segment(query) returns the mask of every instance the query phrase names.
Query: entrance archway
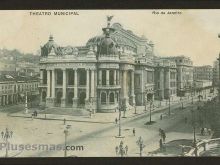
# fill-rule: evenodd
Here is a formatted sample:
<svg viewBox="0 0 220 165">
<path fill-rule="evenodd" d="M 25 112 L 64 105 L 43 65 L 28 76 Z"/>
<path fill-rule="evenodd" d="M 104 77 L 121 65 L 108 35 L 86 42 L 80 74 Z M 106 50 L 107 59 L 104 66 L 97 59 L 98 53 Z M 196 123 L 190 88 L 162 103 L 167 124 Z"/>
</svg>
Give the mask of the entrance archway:
<svg viewBox="0 0 220 165">
<path fill-rule="evenodd" d="M 147 100 L 149 101 L 153 101 L 153 94 L 152 93 L 148 93 L 147 96 Z"/>
<path fill-rule="evenodd" d="M 85 105 L 85 103 L 86 93 L 84 92 L 80 92 L 79 99 L 79 105 Z"/>
<path fill-rule="evenodd" d="M 73 100 L 72 100 L 74 96 L 74 93 L 73 92 L 69 92 L 67 98 L 67 103 L 68 105 L 72 105 L 73 104 Z"/>
<path fill-rule="evenodd" d="M 58 93 L 57 91 L 56 101 L 56 103 L 59 107 L 61 103 L 62 93 L 60 90 Z"/>
<path fill-rule="evenodd" d="M 42 101 L 45 102 L 46 100 L 46 91 L 42 91 Z"/>
</svg>

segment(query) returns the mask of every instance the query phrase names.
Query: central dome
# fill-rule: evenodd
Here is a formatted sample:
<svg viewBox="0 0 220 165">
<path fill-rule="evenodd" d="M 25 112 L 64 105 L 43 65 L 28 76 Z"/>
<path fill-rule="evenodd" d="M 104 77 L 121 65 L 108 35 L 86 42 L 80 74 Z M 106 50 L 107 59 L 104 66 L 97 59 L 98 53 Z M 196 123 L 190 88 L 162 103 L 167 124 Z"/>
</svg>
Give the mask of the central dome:
<svg viewBox="0 0 220 165">
<path fill-rule="evenodd" d="M 117 45 L 114 41 L 114 40 L 109 37 L 105 36 L 107 37 L 103 37 L 101 41 L 98 45 L 98 51 L 97 51 L 99 55 L 114 55 L 118 53 L 117 46 Z"/>
</svg>

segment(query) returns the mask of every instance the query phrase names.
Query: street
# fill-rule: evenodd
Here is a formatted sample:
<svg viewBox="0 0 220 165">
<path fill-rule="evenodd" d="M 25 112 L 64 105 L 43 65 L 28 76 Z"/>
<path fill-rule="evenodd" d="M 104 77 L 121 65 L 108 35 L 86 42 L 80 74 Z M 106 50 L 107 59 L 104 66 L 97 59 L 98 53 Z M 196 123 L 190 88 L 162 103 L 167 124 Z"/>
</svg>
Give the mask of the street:
<svg viewBox="0 0 220 165">
<path fill-rule="evenodd" d="M 191 110 L 192 105 L 190 101 L 187 103 L 185 103 L 185 107 L 182 111 L 180 104 L 171 106 L 171 115 L 168 117 L 168 108 L 161 111 L 155 112 L 152 113 L 152 119 L 155 123 L 151 125 L 145 125 L 145 123 L 149 121 L 149 112 L 132 118 L 123 119 L 121 125 L 123 138 L 115 138 L 118 134 L 118 127 L 115 123 L 103 124 L 98 123 L 76 122 L 69 121 L 64 125 L 63 121 L 51 120 L 42 120 L 27 118 L 15 118 L 7 116 L 6 113 L 1 113 L 1 125 L 0 129 L 2 130 L 7 127 L 14 132 L 14 137 L 9 141 L 12 143 L 31 144 L 29 145 L 38 144 L 49 144 L 53 145 L 60 144 L 64 144 L 64 134 L 63 132 L 66 125 L 71 125 L 67 139 L 67 145 L 72 146 L 83 146 L 83 150 L 67 151 L 67 156 L 77 156 L 81 157 L 90 156 L 100 157 L 105 156 L 116 156 L 115 152 L 115 148 L 122 140 L 128 147 L 128 151 L 127 156 L 139 156 L 139 149 L 136 142 L 141 135 L 143 141 L 146 146 L 143 150 L 143 156 L 148 156 L 148 153 L 153 151 L 159 148 L 159 128 L 164 129 L 167 137 L 165 142 L 177 139 L 193 139 L 193 130 L 191 120 Z M 64 156 L 64 150 L 59 151 L 31 150 L 25 150 L 17 155 L 19 157 L 24 157 L 28 156 L 37 157 L 57 156 L 60 157 Z M 9 156 L 12 156 L 16 154 L 14 151 L 9 152 Z M 197 127 L 196 131 L 199 137 L 200 129 L 201 128 Z M 136 131 L 135 137 L 132 133 L 134 127 Z M 186 125 L 184 119 L 187 116 L 188 121 Z M 163 120 L 159 119 L 161 114 L 163 115 Z"/>
</svg>

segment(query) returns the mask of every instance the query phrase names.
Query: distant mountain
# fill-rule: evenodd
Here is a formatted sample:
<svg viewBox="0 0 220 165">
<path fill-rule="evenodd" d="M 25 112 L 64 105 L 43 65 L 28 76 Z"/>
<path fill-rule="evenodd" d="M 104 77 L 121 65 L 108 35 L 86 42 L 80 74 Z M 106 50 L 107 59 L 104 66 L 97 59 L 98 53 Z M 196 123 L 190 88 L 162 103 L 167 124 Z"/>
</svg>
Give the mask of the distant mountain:
<svg viewBox="0 0 220 165">
<path fill-rule="evenodd" d="M 40 56 L 39 55 L 35 55 L 31 53 L 25 53 L 27 54 L 22 53 L 18 50 L 14 49 L 15 50 L 10 50 L 3 48 L 5 49 L 0 49 L 0 58 L 3 59 L 15 61 L 17 58 L 17 61 L 23 61 L 33 63 L 39 63 Z"/>
</svg>

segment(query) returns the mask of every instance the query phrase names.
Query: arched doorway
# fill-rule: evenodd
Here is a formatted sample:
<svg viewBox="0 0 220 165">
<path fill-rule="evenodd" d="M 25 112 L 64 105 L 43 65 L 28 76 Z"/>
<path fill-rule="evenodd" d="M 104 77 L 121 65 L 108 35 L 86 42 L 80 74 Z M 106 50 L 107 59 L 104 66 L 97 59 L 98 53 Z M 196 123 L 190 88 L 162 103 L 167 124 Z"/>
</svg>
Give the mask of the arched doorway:
<svg viewBox="0 0 220 165">
<path fill-rule="evenodd" d="M 147 100 L 149 101 L 153 101 L 153 94 L 152 93 L 148 93 L 147 96 Z"/>
<path fill-rule="evenodd" d="M 42 91 L 42 102 L 46 102 L 46 91 Z"/>
<path fill-rule="evenodd" d="M 109 98 L 109 100 L 110 104 L 114 104 L 115 98 L 114 97 L 114 93 L 110 93 Z"/>
<path fill-rule="evenodd" d="M 79 105 L 82 105 L 80 106 L 85 105 L 85 103 L 86 93 L 84 92 L 80 92 L 79 99 Z"/>
<path fill-rule="evenodd" d="M 61 105 L 62 92 L 60 91 L 58 91 L 56 97 L 56 105 L 59 106 Z"/>
<path fill-rule="evenodd" d="M 74 94 L 73 92 L 69 92 L 67 96 L 67 103 L 68 105 L 72 105 L 73 104 L 73 100 Z"/>
<path fill-rule="evenodd" d="M 103 92 L 101 94 L 101 104 L 106 104 L 106 100 L 107 96 L 106 98 L 106 94 L 107 93 Z"/>
</svg>

